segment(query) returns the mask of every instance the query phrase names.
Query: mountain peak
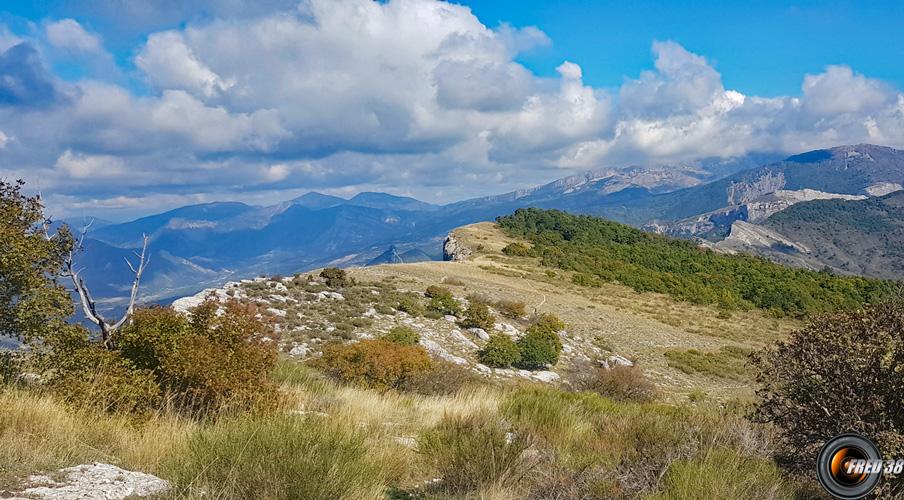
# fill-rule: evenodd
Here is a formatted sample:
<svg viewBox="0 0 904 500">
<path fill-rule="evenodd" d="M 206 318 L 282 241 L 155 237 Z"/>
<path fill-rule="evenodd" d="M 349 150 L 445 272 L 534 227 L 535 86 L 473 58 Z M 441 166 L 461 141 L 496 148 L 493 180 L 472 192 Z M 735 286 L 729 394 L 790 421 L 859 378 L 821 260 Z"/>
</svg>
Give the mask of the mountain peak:
<svg viewBox="0 0 904 500">
<path fill-rule="evenodd" d="M 420 201 L 414 198 L 394 195 L 386 193 L 376 192 L 360 192 L 348 201 L 347 203 L 371 208 L 395 210 L 406 210 L 410 211 L 431 210 L 437 208 L 435 205 Z"/>
<path fill-rule="evenodd" d="M 347 202 L 348 201 L 342 198 L 313 191 L 311 191 L 290 201 L 290 203 L 312 209 L 320 209 L 333 207 Z"/>
</svg>

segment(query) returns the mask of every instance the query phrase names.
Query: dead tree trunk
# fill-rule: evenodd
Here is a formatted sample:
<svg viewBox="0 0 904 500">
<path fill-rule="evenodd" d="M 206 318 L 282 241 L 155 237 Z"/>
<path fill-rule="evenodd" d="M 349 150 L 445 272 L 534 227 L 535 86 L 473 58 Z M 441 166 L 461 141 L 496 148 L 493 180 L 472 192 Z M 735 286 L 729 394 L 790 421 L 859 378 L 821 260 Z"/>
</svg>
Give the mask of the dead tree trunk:
<svg viewBox="0 0 904 500">
<path fill-rule="evenodd" d="M 92 297 L 88 288 L 84 281 L 78 274 L 82 271 L 74 269 L 74 254 L 81 249 L 88 228 L 85 227 L 76 243 L 66 259 L 66 274 L 72 281 L 79 298 L 85 317 L 100 328 L 101 340 L 105 348 L 109 350 L 115 347 L 115 334 L 121 327 L 131 320 L 138 294 L 140 281 L 149 259 L 147 254 L 148 236 L 143 234 L 143 243 L 140 253 L 134 252 L 138 260 L 137 267 L 129 259 L 125 259 L 126 263 L 134 275 L 129 301 L 126 310 L 118 321 L 112 323 L 98 312 L 96 302 Z"/>
</svg>

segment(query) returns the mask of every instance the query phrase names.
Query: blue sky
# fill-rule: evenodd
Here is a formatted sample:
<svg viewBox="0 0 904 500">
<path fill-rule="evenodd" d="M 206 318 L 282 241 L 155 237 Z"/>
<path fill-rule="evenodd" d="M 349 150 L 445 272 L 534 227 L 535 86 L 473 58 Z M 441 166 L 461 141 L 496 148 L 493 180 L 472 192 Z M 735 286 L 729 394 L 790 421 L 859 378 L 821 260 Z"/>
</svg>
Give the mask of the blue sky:
<svg viewBox="0 0 904 500">
<path fill-rule="evenodd" d="M 554 42 L 550 48 L 523 58 L 528 67 L 550 75 L 561 59 L 572 60 L 585 68 L 585 81 L 595 86 L 619 86 L 623 77 L 637 74 L 650 66 L 649 49 L 651 40 L 674 40 L 693 52 L 703 54 L 716 63 L 727 87 L 758 95 L 773 96 L 799 93 L 803 74 L 819 72 L 829 64 L 847 64 L 860 72 L 904 86 L 904 39 L 900 33 L 904 22 L 904 1 L 802 1 L 795 2 L 768 0 L 746 1 L 670 1 L 636 0 L 606 1 L 580 0 L 564 2 L 501 0 L 465 1 L 486 24 L 538 25 Z"/>
<path fill-rule="evenodd" d="M 630 2 L 473 0 L 458 4 L 432 0 L 143 0 L 38 1 L 0 5 L 0 178 L 23 178 L 43 193 L 55 214 L 91 214 L 118 219 L 190 203 L 230 199 L 262 204 L 274 203 L 314 189 L 347 197 L 364 190 L 387 191 L 439 203 L 530 186 L 584 170 L 673 163 L 762 152 L 787 154 L 860 141 L 904 148 L 904 47 L 899 30 L 904 21 L 904 2 Z"/>
</svg>

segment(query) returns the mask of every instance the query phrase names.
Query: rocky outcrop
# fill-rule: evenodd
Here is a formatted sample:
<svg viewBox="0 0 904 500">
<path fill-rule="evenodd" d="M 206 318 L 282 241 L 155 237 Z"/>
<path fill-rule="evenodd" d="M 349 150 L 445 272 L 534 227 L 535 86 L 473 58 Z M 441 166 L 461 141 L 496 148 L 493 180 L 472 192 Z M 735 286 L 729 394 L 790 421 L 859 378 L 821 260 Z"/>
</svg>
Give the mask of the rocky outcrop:
<svg viewBox="0 0 904 500">
<path fill-rule="evenodd" d="M 92 499 L 115 500 L 156 495 L 166 491 L 170 486 L 168 482 L 153 475 L 125 470 L 110 464 L 95 463 L 80 465 L 59 470 L 53 477 L 46 475 L 33 475 L 27 479 L 27 488 L 15 494 L 20 498 L 51 500 L 75 500 Z"/>
<path fill-rule="evenodd" d="M 783 172 L 775 172 L 767 171 L 760 176 L 756 181 L 748 182 L 733 182 L 726 190 L 727 200 L 727 205 L 738 205 L 746 203 L 766 194 L 782 189 L 785 185 L 785 177 Z"/>
<path fill-rule="evenodd" d="M 777 232 L 761 226 L 742 221 L 736 221 L 732 226 L 729 237 L 715 245 L 715 248 L 732 253 L 738 251 L 752 251 L 758 249 L 783 249 L 787 251 L 794 251 L 806 254 L 810 253 L 810 249 L 789 239 Z"/>
<path fill-rule="evenodd" d="M 882 182 L 870 186 L 865 189 L 866 193 L 871 196 L 879 197 L 887 195 L 904 189 L 904 188 L 901 184 L 888 182 Z"/>
<path fill-rule="evenodd" d="M 712 235 L 723 236 L 729 232 L 736 221 L 744 221 L 754 223 L 761 223 L 772 215 L 798 203 L 816 200 L 833 199 L 856 200 L 866 199 L 865 195 L 851 195 L 825 192 L 811 189 L 779 190 L 764 194 L 743 204 L 727 207 L 721 209 L 669 223 L 655 221 L 642 227 L 645 231 L 685 238 L 694 237 L 708 237 Z"/>
<path fill-rule="evenodd" d="M 464 245 L 457 239 L 453 233 L 450 233 L 445 239 L 443 247 L 443 261 L 464 261 L 472 254 L 472 250 Z"/>
</svg>

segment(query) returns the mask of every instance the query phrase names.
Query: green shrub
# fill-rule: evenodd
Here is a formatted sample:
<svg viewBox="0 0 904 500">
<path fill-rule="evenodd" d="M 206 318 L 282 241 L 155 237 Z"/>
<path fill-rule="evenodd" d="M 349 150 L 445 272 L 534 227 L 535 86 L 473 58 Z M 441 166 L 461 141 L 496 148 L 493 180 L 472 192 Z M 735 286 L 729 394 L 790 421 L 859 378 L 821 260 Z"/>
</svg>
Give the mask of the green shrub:
<svg viewBox="0 0 904 500">
<path fill-rule="evenodd" d="M 404 312 L 412 316 L 417 317 L 421 316 L 425 313 L 424 307 L 420 300 L 416 297 L 410 294 L 404 294 L 400 296 L 396 305 L 396 309 L 402 312 Z"/>
<path fill-rule="evenodd" d="M 418 373 L 430 370 L 431 360 L 426 350 L 419 346 L 404 346 L 380 339 L 378 340 L 366 340 L 351 344 L 331 344 L 324 347 L 322 356 L 312 361 L 313 366 L 319 369 L 331 377 L 346 383 L 354 383 L 378 389 L 400 389 L 409 378 Z"/>
<path fill-rule="evenodd" d="M 554 333 L 557 333 L 567 328 L 564 322 L 556 316 L 550 313 L 546 313 L 538 316 L 534 321 L 531 328 L 537 330 L 541 330 Z"/>
<path fill-rule="evenodd" d="M 399 345 L 408 346 L 415 346 L 420 340 L 420 334 L 410 327 L 403 325 L 399 325 L 392 328 L 389 333 L 381 337 L 385 340 Z"/>
<path fill-rule="evenodd" d="M 447 315 L 458 316 L 461 312 L 461 306 L 448 288 L 437 285 L 429 285 L 425 294 L 430 299 L 427 303 L 427 309 L 438 313 L 442 315 Z"/>
<path fill-rule="evenodd" d="M 521 352 L 519 348 L 511 338 L 504 334 L 492 334 L 485 345 L 478 353 L 479 360 L 485 365 L 498 368 L 507 368 L 519 363 L 521 360 Z"/>
<path fill-rule="evenodd" d="M 544 369 L 548 365 L 554 365 L 558 362 L 559 354 L 561 350 L 561 343 L 556 333 L 551 333 L 547 330 L 537 329 L 535 330 L 529 330 L 518 340 L 517 344 L 520 354 L 520 360 L 516 365 L 521 368 L 531 370 Z"/>
<path fill-rule="evenodd" d="M 471 302 L 465 312 L 465 317 L 463 321 L 463 326 L 467 328 L 480 328 L 488 332 L 492 331 L 495 327 L 495 318 L 486 304 L 478 302 Z"/>
<path fill-rule="evenodd" d="M 512 319 L 519 319 L 524 317 L 527 313 L 525 304 L 519 301 L 501 300 L 494 304 L 495 309 L 503 316 Z"/>
<path fill-rule="evenodd" d="M 343 288 L 352 284 L 345 270 L 333 267 L 329 267 L 322 270 L 320 274 L 320 277 L 325 279 L 327 285 L 331 288 Z"/>
<path fill-rule="evenodd" d="M 241 419 L 222 423 L 194 434 L 187 445 L 187 452 L 174 458 L 168 468 L 175 484 L 176 493 L 188 497 L 205 497 L 225 499 L 342 499 L 375 498 L 380 497 L 392 465 L 370 457 L 363 433 L 334 420 L 312 417 L 280 416 L 262 420 Z"/>
<path fill-rule="evenodd" d="M 418 436 L 418 450 L 428 465 L 435 469 L 442 480 L 442 487 L 453 492 L 468 492 L 487 485 L 502 485 L 519 480 L 527 465 L 522 457 L 523 452 L 529 447 L 530 441 L 527 436 L 514 430 L 508 425 L 493 415 L 479 413 L 465 416 L 447 415 L 433 428 Z"/>
<path fill-rule="evenodd" d="M 525 245 L 518 242 L 514 242 L 507 245 L 502 249 L 502 253 L 509 256 L 531 256 L 531 249 Z"/>
</svg>

